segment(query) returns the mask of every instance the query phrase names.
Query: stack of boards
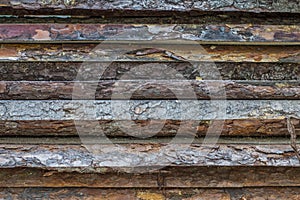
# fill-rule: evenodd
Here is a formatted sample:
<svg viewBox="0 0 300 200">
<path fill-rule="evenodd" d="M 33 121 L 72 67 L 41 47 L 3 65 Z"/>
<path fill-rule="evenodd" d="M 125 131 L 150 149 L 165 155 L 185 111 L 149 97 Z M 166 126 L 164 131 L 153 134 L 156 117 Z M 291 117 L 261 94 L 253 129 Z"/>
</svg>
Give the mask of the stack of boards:
<svg viewBox="0 0 300 200">
<path fill-rule="evenodd" d="M 300 1 L 296 0 L 164 0 L 160 1 L 150 0 L 97 0 L 47 0 L 43 1 L 29 0 L 0 0 L 0 7 L 0 154 L 0 199 L 73 199 L 202 200 L 214 199 L 227 200 L 273 199 L 300 199 L 300 166 L 297 137 L 300 133 Z"/>
</svg>

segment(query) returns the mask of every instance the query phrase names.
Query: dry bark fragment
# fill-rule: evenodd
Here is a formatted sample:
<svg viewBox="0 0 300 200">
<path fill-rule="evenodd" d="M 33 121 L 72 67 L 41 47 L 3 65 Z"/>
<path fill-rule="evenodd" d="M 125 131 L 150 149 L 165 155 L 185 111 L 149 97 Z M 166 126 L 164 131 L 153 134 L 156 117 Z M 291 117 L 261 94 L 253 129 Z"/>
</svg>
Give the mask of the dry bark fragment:
<svg viewBox="0 0 300 200">
<path fill-rule="evenodd" d="M 291 140 L 291 146 L 295 152 L 295 154 L 299 160 L 300 161 L 299 149 L 298 149 L 296 140 L 297 138 L 295 127 L 292 122 L 291 119 L 291 118 L 295 118 L 298 119 L 300 118 L 288 116 L 287 119 L 287 128 L 290 134 Z"/>
</svg>

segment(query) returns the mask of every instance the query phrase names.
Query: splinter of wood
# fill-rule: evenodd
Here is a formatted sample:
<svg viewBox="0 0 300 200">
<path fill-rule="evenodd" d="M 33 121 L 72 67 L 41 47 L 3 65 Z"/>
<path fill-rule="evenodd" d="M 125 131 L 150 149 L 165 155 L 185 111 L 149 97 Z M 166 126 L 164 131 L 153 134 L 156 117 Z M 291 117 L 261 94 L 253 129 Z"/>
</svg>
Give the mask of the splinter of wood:
<svg viewBox="0 0 300 200">
<path fill-rule="evenodd" d="M 132 54 L 138 56 L 143 56 L 147 55 L 160 53 L 164 54 L 163 57 L 171 58 L 172 59 L 182 61 L 186 61 L 186 59 L 178 55 L 177 55 L 173 52 L 158 48 L 143 48 L 141 49 L 136 50 L 132 51 L 126 53 L 128 54 Z"/>
</svg>

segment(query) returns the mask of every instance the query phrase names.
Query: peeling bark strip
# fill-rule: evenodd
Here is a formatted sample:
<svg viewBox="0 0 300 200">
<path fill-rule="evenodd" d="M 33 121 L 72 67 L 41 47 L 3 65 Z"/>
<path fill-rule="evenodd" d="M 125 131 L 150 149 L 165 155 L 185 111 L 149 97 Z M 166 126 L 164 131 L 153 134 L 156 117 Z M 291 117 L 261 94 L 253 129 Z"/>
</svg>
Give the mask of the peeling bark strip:
<svg viewBox="0 0 300 200">
<path fill-rule="evenodd" d="M 71 81 L 75 80 L 80 68 L 82 64 L 78 62 L 0 62 L 0 80 L 5 81 Z M 214 63 L 215 67 L 218 71 L 222 80 L 271 80 L 283 81 L 300 80 L 300 64 L 280 63 L 221 63 Z M 147 64 L 149 65 L 164 66 L 161 68 L 173 69 L 177 71 L 179 75 L 189 80 L 196 80 L 198 76 L 205 80 L 214 80 L 218 79 L 211 69 L 211 63 L 197 63 L 198 69 L 195 69 L 190 63 L 160 62 L 113 62 L 104 72 L 100 80 L 127 80 L 127 77 L 123 75 L 131 71 L 136 67 Z M 162 70 L 158 73 L 152 72 L 154 71 L 145 67 L 142 72 L 135 71 L 134 76 L 135 79 L 147 79 L 155 74 L 157 79 L 163 79 L 160 77 L 168 77 L 171 79 L 177 79 L 179 78 L 170 76 L 169 70 Z M 86 67 L 89 71 L 89 73 L 80 74 L 84 80 L 95 81 L 99 81 L 99 79 L 95 80 L 93 76 L 100 69 L 91 65 L 90 67 Z M 105 64 L 98 63 L 100 66 Z M 148 77 L 144 77 L 146 73 Z"/>
<path fill-rule="evenodd" d="M 124 81 L 119 81 L 82 82 L 80 84 L 86 89 L 93 88 L 96 90 L 90 92 L 87 97 L 94 97 L 99 100 L 122 99 L 154 99 L 175 99 L 179 98 L 184 99 L 193 99 L 195 96 L 199 99 L 211 99 L 212 95 L 216 99 L 264 99 L 281 99 L 285 100 L 290 99 L 300 99 L 300 84 L 298 81 L 294 82 L 268 82 L 246 81 L 208 81 L 164 80 L 140 80 Z M 2 81 L 0 84 L 0 100 L 11 100 L 13 99 L 22 100 L 26 99 L 31 100 L 64 99 L 68 100 L 72 99 L 72 93 L 74 86 L 74 82 L 43 82 L 39 81 L 21 82 L 17 81 L 11 82 Z M 187 93 L 185 89 L 189 87 L 192 88 L 195 93 L 191 94 Z M 221 95 L 224 88 L 226 92 L 226 96 Z M 79 99 L 83 99 L 85 97 L 79 97 Z M 76 97 L 73 96 L 73 99 L 77 99 Z"/>
<path fill-rule="evenodd" d="M 150 119 L 155 120 L 200 120 L 223 119 L 283 119 L 288 115 L 300 116 L 299 100 L 240 100 L 205 100 L 201 101 L 193 100 L 185 100 L 181 101 L 175 100 L 130 100 L 126 101 L 122 100 L 116 100 L 112 101 L 106 100 L 60 100 L 46 100 L 42 101 L 28 100 L 24 101 L 18 100 L 8 101 L 10 100 L 2 100 L 0 103 L 0 114 L 1 120 L 71 120 L 75 119 L 80 121 L 85 120 L 146 120 Z M 216 112 L 216 107 L 220 111 Z"/>
<path fill-rule="evenodd" d="M 241 24 L 211 25 L 172 24 L 171 25 L 149 24 L 65 24 L 0 24 L 0 41 L 5 42 L 51 41 L 55 41 L 59 42 L 64 41 L 96 41 L 111 40 L 115 41 L 130 40 L 172 40 L 177 39 L 197 41 L 220 42 L 277 42 L 300 42 L 300 26 L 294 25 L 263 25 Z"/>
<path fill-rule="evenodd" d="M 187 0 L 167 0 L 159 1 L 147 0 L 135 1 L 131 0 L 125 1 L 118 0 L 108 1 L 104 0 L 96 1 L 60 1 L 62 0 L 54 1 L 32 1 L 24 0 L 20 1 L 6 0 L 1 0 L 1 7 L 19 10 L 34 11 L 38 11 L 43 9 L 44 13 L 48 10 L 55 10 L 64 11 L 64 14 L 73 12 L 73 10 L 79 10 L 85 13 L 95 13 L 92 11 L 98 11 L 98 15 L 102 15 L 100 11 L 113 10 L 134 11 L 142 11 L 148 13 L 162 11 L 170 12 L 179 11 L 234 11 L 257 12 L 283 12 L 300 13 L 300 3 L 296 0 L 279 0 L 275 1 L 255 0 L 246 1 L 242 0 L 229 0 L 225 1 L 207 0 L 202 1 L 196 0 L 189 1 Z"/>
<path fill-rule="evenodd" d="M 275 167 L 284 166 L 291 166 L 295 167 L 300 165 L 299 161 L 290 145 L 229 145 L 219 144 L 215 147 L 198 144 L 191 145 L 185 144 L 176 144 L 172 146 L 165 144 L 117 144 L 85 144 L 91 145 L 94 150 L 95 154 L 90 152 L 85 148 L 78 145 L 0 145 L 0 149 L 1 153 L 0 158 L 1 162 L 0 167 L 4 168 L 19 167 L 52 168 L 82 168 L 92 171 L 97 171 L 97 168 L 106 167 L 125 168 L 124 170 L 133 171 L 132 167 L 148 167 L 151 171 L 151 167 L 162 166 L 166 165 L 169 166 L 271 166 Z M 166 184 L 171 185 L 167 180 Z M 98 142 L 93 139 L 93 143 Z"/>
<path fill-rule="evenodd" d="M 0 49 L 0 60 L 3 61 L 83 61 L 107 61 L 111 62 L 116 61 L 134 61 L 147 62 L 151 61 L 156 62 L 179 62 L 177 60 L 158 53 L 141 56 L 125 54 L 130 51 L 145 48 L 145 46 L 154 48 L 158 45 L 150 42 L 141 44 L 118 44 L 114 43 L 110 44 L 101 44 L 101 50 L 95 51 L 97 44 L 15 44 L 3 44 Z M 202 49 L 199 45 L 187 45 L 165 44 L 160 44 L 159 48 L 163 45 L 166 50 L 180 56 L 189 61 L 216 62 L 270 62 L 293 63 L 300 63 L 300 46 L 242 46 L 226 45 L 228 46 L 201 45 Z M 117 54 L 119 57 L 115 58 Z"/>
<path fill-rule="evenodd" d="M 275 187 L 271 188 L 250 188 L 218 189 L 169 189 L 164 191 L 152 189 L 123 189 L 119 190 L 115 189 L 99 189 L 77 188 L 12 188 L 10 189 L 0 188 L 0 199 L 47 199 L 54 200 L 58 199 L 71 200 L 120 200 L 118 199 L 127 200 L 180 200 L 178 199 L 187 200 L 209 200 L 213 199 L 218 200 L 233 200 L 254 199 L 259 198 L 262 200 L 267 199 L 271 197 L 277 200 L 299 200 L 300 190 L 299 188 L 279 187 Z"/>
<path fill-rule="evenodd" d="M 29 121 L 0 121 L 0 128 L 1 136 L 68 136 L 77 136 L 78 134 L 74 122 L 70 120 L 45 121 L 47 120 Z M 247 119 L 243 120 L 225 120 L 221 135 L 223 136 L 289 136 L 287 128 L 286 120 L 268 120 Z M 103 120 L 97 123 L 108 137 L 128 137 L 128 135 L 121 130 L 117 121 Z M 186 122 L 185 120 L 184 124 L 188 124 L 189 128 L 185 131 L 186 133 L 193 132 L 197 134 L 197 136 L 202 136 L 206 135 L 209 125 L 213 122 L 209 121 L 192 121 Z M 163 128 L 154 136 L 161 137 L 171 137 L 175 136 L 182 121 L 171 120 L 167 120 Z M 85 135 L 99 135 L 99 130 L 92 125 L 93 124 L 86 123 L 84 127 L 90 131 Z M 300 120 L 294 120 L 291 120 L 295 127 L 296 134 L 300 136 Z M 147 120 L 136 120 L 134 123 L 141 126 L 145 126 L 148 122 Z M 129 125 L 126 130 L 132 129 Z"/>
</svg>

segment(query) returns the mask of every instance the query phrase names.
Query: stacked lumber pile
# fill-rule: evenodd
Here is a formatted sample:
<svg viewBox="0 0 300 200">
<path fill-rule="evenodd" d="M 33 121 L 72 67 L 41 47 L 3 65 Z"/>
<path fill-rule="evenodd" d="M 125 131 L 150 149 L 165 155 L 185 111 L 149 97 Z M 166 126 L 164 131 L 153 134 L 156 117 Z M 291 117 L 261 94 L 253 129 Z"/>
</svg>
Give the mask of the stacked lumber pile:
<svg viewBox="0 0 300 200">
<path fill-rule="evenodd" d="M 58 0 L 0 0 L 0 134 L 0 199 L 133 199 L 146 200 L 181 199 L 190 200 L 209 199 L 232 200 L 267 199 L 300 199 L 300 160 L 297 136 L 300 132 L 300 2 L 296 0 L 229 0 L 225 1 L 209 0 L 143 0 L 139 1 L 127 0 L 94 1 Z"/>
</svg>

